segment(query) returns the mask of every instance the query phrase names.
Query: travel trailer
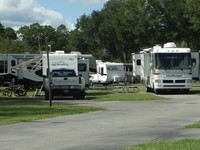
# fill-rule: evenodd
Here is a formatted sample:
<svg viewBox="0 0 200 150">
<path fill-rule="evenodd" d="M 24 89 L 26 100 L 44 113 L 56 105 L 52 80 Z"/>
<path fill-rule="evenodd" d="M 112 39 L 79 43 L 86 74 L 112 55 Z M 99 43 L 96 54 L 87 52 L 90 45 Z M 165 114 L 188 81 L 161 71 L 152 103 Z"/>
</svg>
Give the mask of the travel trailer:
<svg viewBox="0 0 200 150">
<path fill-rule="evenodd" d="M 65 51 L 56 51 L 55 53 L 47 55 L 48 54 L 43 54 L 42 57 L 43 66 L 42 71 L 43 69 L 43 75 L 45 76 L 44 80 L 45 98 L 47 101 L 49 98 L 49 93 L 50 91 L 49 84 L 51 84 L 51 99 L 52 99 L 56 96 L 72 96 L 75 98 L 81 99 L 85 99 L 85 81 L 83 77 L 79 75 L 78 68 L 78 55 L 76 54 L 67 54 L 63 52 Z M 48 73 L 51 73 L 50 77 L 49 78 Z M 47 70 L 49 69 L 50 71 Z"/>
<path fill-rule="evenodd" d="M 136 72 L 140 72 L 138 74 L 140 77 L 142 82 L 146 85 L 147 91 L 153 91 L 157 94 L 164 90 L 169 91 L 181 91 L 185 93 L 188 93 L 192 86 L 192 75 L 191 56 L 191 52 L 190 48 L 177 48 L 175 43 L 169 42 L 171 43 L 165 43 L 163 49 L 161 46 L 157 45 L 151 48 L 145 49 L 138 54 L 132 54 L 134 62 L 133 62 L 133 68 L 136 69 L 134 65 L 138 65 L 135 58 L 140 58 L 141 61 L 140 66 L 136 66 L 140 69 L 134 71 Z"/>
<path fill-rule="evenodd" d="M 91 75 L 91 80 L 92 84 L 100 83 L 101 84 L 109 84 L 113 83 L 124 82 L 126 80 L 130 82 L 132 82 L 132 64 L 126 63 L 107 62 L 102 62 L 101 60 L 97 60 L 96 62 L 97 68 L 97 73 Z"/>
</svg>

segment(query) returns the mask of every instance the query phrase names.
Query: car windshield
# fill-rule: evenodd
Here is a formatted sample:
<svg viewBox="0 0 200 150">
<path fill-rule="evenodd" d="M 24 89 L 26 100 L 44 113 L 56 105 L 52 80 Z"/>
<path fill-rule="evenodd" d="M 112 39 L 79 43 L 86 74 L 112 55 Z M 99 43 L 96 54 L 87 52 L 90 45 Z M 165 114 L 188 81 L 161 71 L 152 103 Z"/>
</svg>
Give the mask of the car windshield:
<svg viewBox="0 0 200 150">
<path fill-rule="evenodd" d="M 155 56 L 155 68 L 158 69 L 182 69 L 180 70 L 185 69 L 189 69 L 191 65 L 191 54 L 189 53 L 156 53 Z"/>
<path fill-rule="evenodd" d="M 52 72 L 52 76 L 55 77 L 72 77 L 76 76 L 75 71 L 73 70 L 53 70 Z"/>
</svg>

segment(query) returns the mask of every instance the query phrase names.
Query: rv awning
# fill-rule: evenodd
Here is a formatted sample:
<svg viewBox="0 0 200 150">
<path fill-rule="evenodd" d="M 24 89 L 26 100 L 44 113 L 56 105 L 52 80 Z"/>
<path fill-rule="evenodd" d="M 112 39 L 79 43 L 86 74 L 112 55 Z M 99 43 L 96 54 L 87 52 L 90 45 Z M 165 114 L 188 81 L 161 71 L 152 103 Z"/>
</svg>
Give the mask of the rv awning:
<svg viewBox="0 0 200 150">
<path fill-rule="evenodd" d="M 32 63 L 38 63 L 42 58 L 42 56 L 32 59 L 29 60 L 22 63 L 16 65 L 10 68 L 13 69 L 21 69 L 26 66 Z"/>
</svg>

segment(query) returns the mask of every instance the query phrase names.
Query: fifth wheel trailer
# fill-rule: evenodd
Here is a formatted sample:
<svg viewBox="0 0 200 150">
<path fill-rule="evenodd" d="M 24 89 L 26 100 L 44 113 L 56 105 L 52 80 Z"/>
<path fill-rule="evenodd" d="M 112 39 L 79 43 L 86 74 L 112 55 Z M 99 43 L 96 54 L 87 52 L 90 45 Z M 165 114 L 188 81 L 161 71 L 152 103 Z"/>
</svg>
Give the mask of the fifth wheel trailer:
<svg viewBox="0 0 200 150">
<path fill-rule="evenodd" d="M 35 86 L 42 85 L 43 79 L 45 75 L 45 71 L 43 71 L 43 66 L 42 57 L 45 53 L 45 52 L 41 54 L 26 54 L 28 53 L 22 54 L 0 54 L 0 73 L 1 85 L 14 81 L 16 85 L 17 84 L 22 84 L 27 88 L 33 87 L 34 88 Z M 89 77 L 90 77 L 89 73 L 95 73 L 96 71 L 96 61 L 94 57 L 92 55 L 88 54 L 79 54 L 81 53 L 77 54 L 78 66 L 78 74 L 83 76 L 85 78 L 85 82 L 86 86 L 89 86 Z M 53 52 L 48 55 L 52 55 L 56 53 L 57 52 Z M 57 59 L 59 60 L 59 56 Z"/>
</svg>

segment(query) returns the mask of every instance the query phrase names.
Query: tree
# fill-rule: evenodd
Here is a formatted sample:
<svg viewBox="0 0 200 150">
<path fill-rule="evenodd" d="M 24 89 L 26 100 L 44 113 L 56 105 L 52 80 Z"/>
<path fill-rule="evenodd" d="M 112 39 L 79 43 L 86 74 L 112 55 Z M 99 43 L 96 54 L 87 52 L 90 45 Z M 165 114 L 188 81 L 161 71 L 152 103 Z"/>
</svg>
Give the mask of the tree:
<svg viewBox="0 0 200 150">
<path fill-rule="evenodd" d="M 6 27 L 8 28 L 5 28 L 4 33 L 4 38 L 12 40 L 17 40 L 17 35 L 15 31 L 15 30 L 10 27 Z"/>
<path fill-rule="evenodd" d="M 45 51 L 48 48 L 47 45 L 51 45 L 52 50 L 61 50 L 61 49 L 66 51 L 68 49 L 66 49 L 68 41 L 69 32 L 66 27 L 67 26 L 61 25 L 57 28 L 57 30 L 53 28 L 54 27 L 48 25 L 42 26 L 37 23 L 35 23 L 28 26 L 21 27 L 18 31 L 18 35 L 19 33 L 22 39 L 22 40 L 30 46 L 32 50 L 32 52 L 37 53 L 41 51 Z"/>
<path fill-rule="evenodd" d="M 42 50 L 45 46 L 45 42 L 44 42 L 45 40 L 43 36 L 42 29 L 42 28 L 38 23 L 34 23 L 29 26 L 25 26 L 20 28 L 17 32 L 20 36 L 22 40 L 30 46 L 32 50 L 32 52 L 37 52 Z"/>
<path fill-rule="evenodd" d="M 144 25 L 145 21 L 144 8 L 143 10 L 144 4 L 144 2 L 137 0 L 133 1 L 129 0 L 109 0 L 105 5 L 103 10 L 102 11 L 103 20 L 99 28 L 100 34 L 99 34 L 101 41 L 103 45 L 113 57 L 121 58 L 120 59 L 121 62 L 129 62 L 131 59 L 131 53 L 139 51 L 140 44 L 140 40 L 142 40 L 144 36 L 144 31 L 145 27 Z"/>
<path fill-rule="evenodd" d="M 199 40 L 200 42 L 200 24 L 199 20 L 200 12 L 200 1 L 198 0 L 184 0 L 185 2 L 185 7 L 184 16 L 188 19 L 190 24 L 185 31 L 185 32 L 189 33 L 187 35 L 187 42 L 190 47 L 194 50 L 199 50 L 200 45 Z"/>
<path fill-rule="evenodd" d="M 0 38 L 4 38 L 4 33 L 5 29 L 3 25 L 2 25 L 0 21 Z"/>
<path fill-rule="evenodd" d="M 65 52 L 69 51 L 68 46 L 68 42 L 69 44 L 68 40 L 69 36 L 69 32 L 65 25 L 62 25 L 58 26 L 56 31 L 55 32 L 55 37 L 53 47 L 55 49 L 61 49 L 67 51 Z"/>
</svg>

